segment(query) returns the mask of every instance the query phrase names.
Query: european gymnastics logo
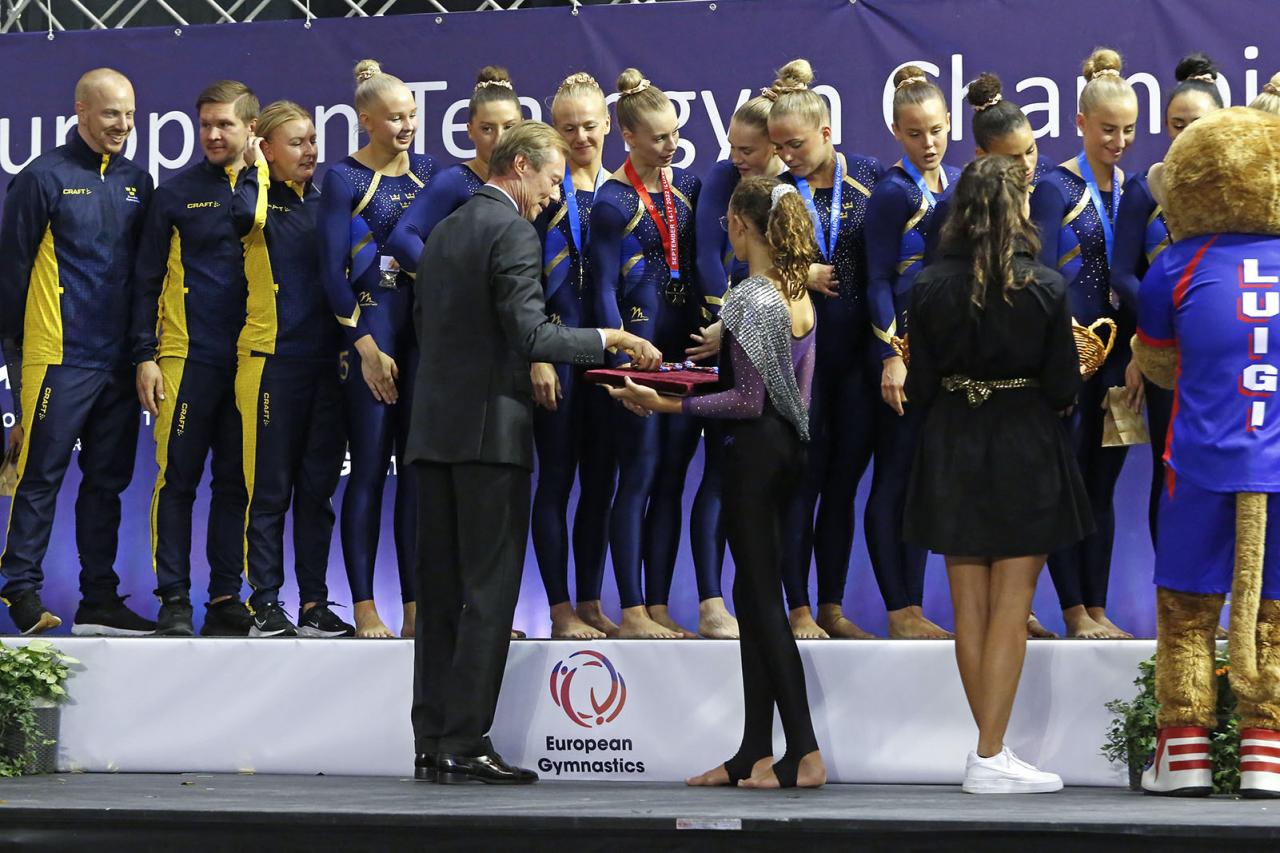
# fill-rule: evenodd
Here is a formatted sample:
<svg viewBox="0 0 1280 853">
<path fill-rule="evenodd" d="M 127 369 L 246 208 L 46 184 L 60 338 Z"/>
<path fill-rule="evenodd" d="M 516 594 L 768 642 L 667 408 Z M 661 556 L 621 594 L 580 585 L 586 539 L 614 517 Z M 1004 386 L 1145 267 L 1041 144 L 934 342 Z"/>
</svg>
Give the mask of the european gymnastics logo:
<svg viewBox="0 0 1280 853">
<path fill-rule="evenodd" d="M 624 679 L 607 657 L 593 650 L 584 650 L 575 653 L 555 664 L 551 672 L 549 685 L 552 699 L 576 725 L 586 728 L 603 725 L 614 720 L 625 706 L 627 691 Z M 581 682 L 583 678 L 588 680 L 589 688 L 585 701 L 589 703 L 589 711 L 579 710 L 583 702 Z M 603 676 L 608 673 L 608 692 L 602 699 L 598 699 L 597 686 L 603 687 Z M 574 682 L 580 671 L 584 672 L 578 689 L 578 707 L 574 703 Z"/>
</svg>

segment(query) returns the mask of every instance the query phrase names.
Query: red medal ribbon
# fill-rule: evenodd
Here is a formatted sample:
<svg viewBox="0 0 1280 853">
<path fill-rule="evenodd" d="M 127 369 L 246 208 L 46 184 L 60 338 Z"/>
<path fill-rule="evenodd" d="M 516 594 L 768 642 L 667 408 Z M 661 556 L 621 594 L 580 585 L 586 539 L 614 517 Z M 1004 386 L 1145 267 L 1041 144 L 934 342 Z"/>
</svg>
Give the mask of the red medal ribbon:
<svg viewBox="0 0 1280 853">
<path fill-rule="evenodd" d="M 644 185 L 629 157 L 624 164 L 624 171 L 631 185 L 636 192 L 656 227 L 665 248 L 670 275 L 674 279 L 680 279 L 677 215 L 672 191 L 664 169 L 659 169 L 659 175 L 664 202 L 665 217 L 659 214 L 648 190 Z"/>
</svg>

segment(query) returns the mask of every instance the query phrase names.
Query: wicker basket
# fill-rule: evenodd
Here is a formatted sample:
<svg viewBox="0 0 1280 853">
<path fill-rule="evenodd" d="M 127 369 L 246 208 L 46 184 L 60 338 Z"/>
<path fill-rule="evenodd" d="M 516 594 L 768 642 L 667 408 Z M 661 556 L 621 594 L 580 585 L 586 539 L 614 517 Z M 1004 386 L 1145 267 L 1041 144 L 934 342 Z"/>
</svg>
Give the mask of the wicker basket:
<svg viewBox="0 0 1280 853">
<path fill-rule="evenodd" d="M 890 344 L 895 354 L 902 358 L 905 364 L 909 367 L 910 361 L 910 354 L 908 336 L 899 337 L 894 335 L 891 339 Z"/>
<path fill-rule="evenodd" d="M 1086 327 L 1072 319 L 1072 330 L 1078 352 L 1081 375 L 1087 380 L 1093 377 L 1102 366 L 1116 342 L 1117 328 L 1115 321 L 1107 317 L 1101 317 Z M 1098 335 L 1096 330 L 1106 327 L 1109 331 L 1105 341 Z"/>
</svg>

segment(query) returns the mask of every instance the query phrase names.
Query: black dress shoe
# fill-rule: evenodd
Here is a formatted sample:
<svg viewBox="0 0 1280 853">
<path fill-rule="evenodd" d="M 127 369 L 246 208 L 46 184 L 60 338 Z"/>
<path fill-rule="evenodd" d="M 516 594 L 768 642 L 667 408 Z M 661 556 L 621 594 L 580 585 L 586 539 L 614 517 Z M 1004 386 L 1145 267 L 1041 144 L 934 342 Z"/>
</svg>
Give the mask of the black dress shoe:
<svg viewBox="0 0 1280 853">
<path fill-rule="evenodd" d="M 539 780 L 535 772 L 507 764 L 499 755 L 493 753 L 477 756 L 454 755 L 441 753 L 437 758 L 436 781 L 442 784 L 456 784 L 475 781 L 490 784 L 529 784 Z"/>
<path fill-rule="evenodd" d="M 415 763 L 414 776 L 415 780 L 430 782 L 437 782 L 437 766 L 438 762 L 436 753 L 420 753 L 415 756 Z"/>
</svg>

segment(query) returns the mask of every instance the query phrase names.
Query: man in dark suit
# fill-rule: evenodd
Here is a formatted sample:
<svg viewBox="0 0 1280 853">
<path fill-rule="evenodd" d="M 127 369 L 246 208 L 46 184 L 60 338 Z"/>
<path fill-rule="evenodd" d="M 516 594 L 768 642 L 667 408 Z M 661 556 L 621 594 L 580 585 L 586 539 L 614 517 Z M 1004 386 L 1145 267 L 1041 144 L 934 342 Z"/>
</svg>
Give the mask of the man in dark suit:
<svg viewBox="0 0 1280 853">
<path fill-rule="evenodd" d="M 492 724 L 508 650 L 528 534 L 531 472 L 533 463 L 531 361 L 600 364 L 606 348 L 622 348 L 640 368 L 656 369 L 662 356 L 650 343 L 623 331 L 567 328 L 548 321 L 541 286 L 541 246 L 531 221 L 560 191 L 567 146 L 551 127 L 528 121 L 505 133 L 490 157 L 490 181 L 469 201 L 434 228 L 425 246 L 416 283 L 415 322 L 421 351 L 406 457 L 417 473 L 419 486 L 418 595 L 413 714 L 417 778 L 442 782 L 528 783 L 538 779 L 532 771 L 510 766 L 495 753 L 487 735 Z"/>
</svg>

